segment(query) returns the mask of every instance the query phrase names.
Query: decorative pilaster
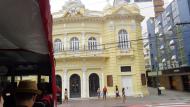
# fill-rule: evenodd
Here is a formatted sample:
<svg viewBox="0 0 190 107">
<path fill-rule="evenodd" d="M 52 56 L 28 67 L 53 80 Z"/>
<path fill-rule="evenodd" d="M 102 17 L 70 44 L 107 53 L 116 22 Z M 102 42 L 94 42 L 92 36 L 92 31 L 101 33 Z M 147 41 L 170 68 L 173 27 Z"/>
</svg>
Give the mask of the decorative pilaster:
<svg viewBox="0 0 190 107">
<path fill-rule="evenodd" d="M 67 46 L 68 48 L 67 43 L 68 45 L 67 40 L 67 33 L 65 33 L 64 36 L 64 50 L 68 50 L 68 49 Z"/>
<path fill-rule="evenodd" d="M 81 45 L 83 46 L 81 46 L 84 50 L 85 48 L 85 32 L 83 32 L 81 33 L 82 37 L 82 44 Z"/>
<path fill-rule="evenodd" d="M 103 49 L 102 45 L 99 45 L 98 49 L 103 50 Z M 102 36 L 100 36 L 100 40 L 99 44 L 102 44 Z"/>
</svg>

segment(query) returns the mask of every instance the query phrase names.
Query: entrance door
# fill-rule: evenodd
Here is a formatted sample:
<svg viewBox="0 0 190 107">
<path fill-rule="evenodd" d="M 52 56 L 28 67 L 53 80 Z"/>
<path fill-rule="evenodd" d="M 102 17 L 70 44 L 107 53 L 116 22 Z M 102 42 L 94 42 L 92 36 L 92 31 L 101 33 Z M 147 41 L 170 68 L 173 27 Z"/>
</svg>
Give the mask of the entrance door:
<svg viewBox="0 0 190 107">
<path fill-rule="evenodd" d="M 172 76 L 169 77 L 170 89 L 175 90 L 175 83 L 174 85 L 175 81 Z"/>
<path fill-rule="evenodd" d="M 132 77 L 130 76 L 122 76 L 122 88 L 125 88 L 125 92 L 126 96 L 132 96 L 133 94 L 133 88 Z"/>
<path fill-rule="evenodd" d="M 190 92 L 190 88 L 188 75 L 184 75 L 181 77 L 182 79 L 184 90 L 185 91 L 186 91 Z"/>
<path fill-rule="evenodd" d="M 89 78 L 89 93 L 90 97 L 97 96 L 97 89 L 100 88 L 99 82 L 99 78 L 97 74 L 94 73 L 90 75 Z"/>
<path fill-rule="evenodd" d="M 76 98 L 81 97 L 81 86 L 80 79 L 79 75 L 75 74 L 73 74 L 70 78 L 70 97 L 72 98 Z"/>
</svg>

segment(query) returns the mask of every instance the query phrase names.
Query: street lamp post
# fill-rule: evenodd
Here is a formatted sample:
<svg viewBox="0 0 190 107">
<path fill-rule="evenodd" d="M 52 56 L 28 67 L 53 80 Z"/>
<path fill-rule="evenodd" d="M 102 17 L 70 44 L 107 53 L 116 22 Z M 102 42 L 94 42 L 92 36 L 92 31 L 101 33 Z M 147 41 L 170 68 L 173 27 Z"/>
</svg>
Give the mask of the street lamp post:
<svg viewBox="0 0 190 107">
<path fill-rule="evenodd" d="M 159 76 L 159 71 L 158 67 L 159 69 L 158 61 L 157 57 L 155 57 L 156 65 L 156 82 L 157 94 L 160 95 L 161 93 L 159 87 L 160 87 Z"/>
<path fill-rule="evenodd" d="M 155 58 L 156 64 L 156 74 L 157 72 L 156 79 L 157 93 L 159 96 L 161 94 L 161 90 L 159 89 L 160 85 L 159 76 L 159 62 L 158 57 L 159 59 L 158 52 L 158 46 L 157 35 L 155 36 L 156 42 L 156 52 L 157 54 Z"/>
</svg>

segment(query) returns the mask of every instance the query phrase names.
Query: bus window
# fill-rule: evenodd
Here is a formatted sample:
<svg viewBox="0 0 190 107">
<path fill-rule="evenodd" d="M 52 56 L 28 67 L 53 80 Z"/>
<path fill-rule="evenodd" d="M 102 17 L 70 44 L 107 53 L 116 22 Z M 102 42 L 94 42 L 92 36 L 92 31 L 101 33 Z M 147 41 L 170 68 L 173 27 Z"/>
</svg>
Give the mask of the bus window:
<svg viewBox="0 0 190 107">
<path fill-rule="evenodd" d="M 17 83 L 22 80 L 31 80 L 37 82 L 37 76 L 15 76 L 15 80 Z"/>
<path fill-rule="evenodd" d="M 49 82 L 49 76 L 41 76 L 41 82 Z"/>
</svg>

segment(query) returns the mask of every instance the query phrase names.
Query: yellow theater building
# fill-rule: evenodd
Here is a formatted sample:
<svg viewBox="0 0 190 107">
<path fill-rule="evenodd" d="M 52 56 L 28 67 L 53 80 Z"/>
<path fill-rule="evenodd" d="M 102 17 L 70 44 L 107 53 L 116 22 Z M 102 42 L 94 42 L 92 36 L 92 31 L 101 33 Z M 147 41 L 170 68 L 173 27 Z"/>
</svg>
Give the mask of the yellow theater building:
<svg viewBox="0 0 190 107">
<path fill-rule="evenodd" d="M 108 96 L 115 96 L 115 86 L 117 85 L 119 89 L 121 95 L 121 89 L 125 87 L 126 95 L 129 96 L 135 96 L 140 93 L 147 95 L 148 93 L 146 84 L 145 69 L 141 31 L 141 21 L 145 18 L 139 14 L 141 13 L 138 8 L 135 4 L 128 4 L 121 0 L 115 0 L 112 6 L 109 2 L 102 11 L 95 11 L 86 9 L 82 2 L 79 0 L 70 0 L 65 3 L 62 10 L 53 14 L 53 32 L 54 54 L 55 59 L 56 63 L 56 73 L 57 83 L 62 89 L 62 99 L 64 95 L 64 89 L 67 88 L 70 98 L 87 98 L 96 96 L 97 89 L 99 88 L 102 90 L 105 85 L 108 90 Z"/>
</svg>

